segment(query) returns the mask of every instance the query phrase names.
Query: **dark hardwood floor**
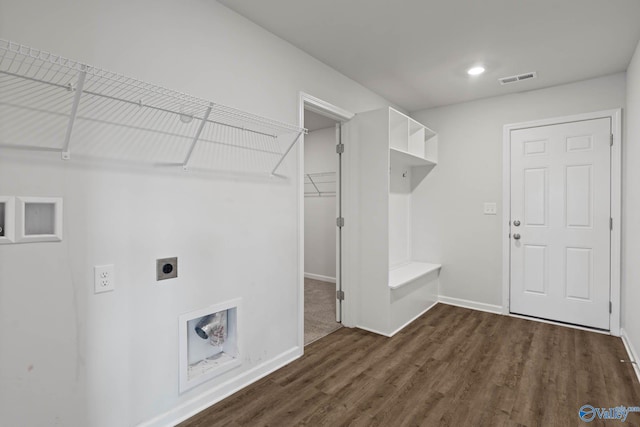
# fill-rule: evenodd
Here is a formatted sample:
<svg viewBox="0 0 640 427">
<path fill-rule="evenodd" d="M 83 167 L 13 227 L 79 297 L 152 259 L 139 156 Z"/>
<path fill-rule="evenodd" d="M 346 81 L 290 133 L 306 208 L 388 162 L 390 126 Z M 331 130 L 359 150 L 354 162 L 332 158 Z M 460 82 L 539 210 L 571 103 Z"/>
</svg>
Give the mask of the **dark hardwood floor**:
<svg viewBox="0 0 640 427">
<path fill-rule="evenodd" d="M 605 335 L 439 304 L 391 339 L 357 329 L 344 328 L 306 347 L 303 357 L 182 423 L 180 427 L 229 426 L 342 426 L 564 426 L 587 425 L 578 418 L 578 409 L 586 403 L 597 407 L 640 406 L 640 388 L 631 364 L 620 362 L 628 357 L 620 339 Z M 596 419 L 588 425 L 640 426 L 640 413 L 630 413 L 625 423 L 610 420 L 605 424 Z"/>
</svg>

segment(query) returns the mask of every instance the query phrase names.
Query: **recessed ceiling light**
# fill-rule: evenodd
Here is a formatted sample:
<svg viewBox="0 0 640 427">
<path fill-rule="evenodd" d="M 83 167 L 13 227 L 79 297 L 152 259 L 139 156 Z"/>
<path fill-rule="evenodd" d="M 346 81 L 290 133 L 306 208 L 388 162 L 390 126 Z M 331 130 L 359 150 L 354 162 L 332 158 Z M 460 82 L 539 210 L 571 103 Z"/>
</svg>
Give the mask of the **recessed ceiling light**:
<svg viewBox="0 0 640 427">
<path fill-rule="evenodd" d="M 466 72 L 470 75 L 474 76 L 482 74 L 485 70 L 485 68 L 481 66 L 477 66 L 472 68 L 471 68 Z"/>
</svg>

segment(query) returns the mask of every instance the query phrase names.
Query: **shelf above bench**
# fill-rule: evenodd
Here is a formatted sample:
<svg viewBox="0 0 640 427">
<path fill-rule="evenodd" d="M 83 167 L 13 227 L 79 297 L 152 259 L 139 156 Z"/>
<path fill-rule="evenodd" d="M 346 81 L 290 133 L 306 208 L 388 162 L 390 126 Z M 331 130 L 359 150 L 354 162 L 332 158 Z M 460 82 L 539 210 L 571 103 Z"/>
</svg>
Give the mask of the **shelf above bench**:
<svg viewBox="0 0 640 427">
<path fill-rule="evenodd" d="M 409 262 L 411 263 L 404 264 L 389 271 L 389 287 L 392 289 L 396 289 L 408 284 L 414 280 L 429 273 L 440 270 L 442 264 L 437 264 L 422 262 Z"/>
<path fill-rule="evenodd" d="M 430 166 L 438 164 L 435 162 L 395 148 L 390 148 L 391 165 L 398 164 L 396 165 L 419 166 Z"/>
</svg>

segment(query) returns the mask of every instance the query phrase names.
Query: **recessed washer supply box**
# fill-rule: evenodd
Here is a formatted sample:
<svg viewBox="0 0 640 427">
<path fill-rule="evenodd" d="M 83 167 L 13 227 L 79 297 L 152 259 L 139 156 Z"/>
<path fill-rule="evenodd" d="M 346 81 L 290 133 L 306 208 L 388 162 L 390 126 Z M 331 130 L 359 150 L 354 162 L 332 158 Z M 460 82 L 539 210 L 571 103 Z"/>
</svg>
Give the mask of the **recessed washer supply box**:
<svg viewBox="0 0 640 427">
<path fill-rule="evenodd" d="M 16 198 L 17 215 L 16 216 L 16 242 L 56 242 L 62 240 L 63 216 L 63 199 L 58 197 L 21 197 Z"/>
</svg>

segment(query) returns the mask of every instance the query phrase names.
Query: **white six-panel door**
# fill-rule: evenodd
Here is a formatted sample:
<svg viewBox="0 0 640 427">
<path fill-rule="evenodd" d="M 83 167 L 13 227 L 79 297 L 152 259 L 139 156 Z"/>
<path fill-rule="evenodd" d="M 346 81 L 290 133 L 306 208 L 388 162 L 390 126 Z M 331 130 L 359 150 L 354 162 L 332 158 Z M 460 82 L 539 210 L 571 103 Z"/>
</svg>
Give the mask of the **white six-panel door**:
<svg viewBox="0 0 640 427">
<path fill-rule="evenodd" d="M 611 122 L 609 118 L 605 118 L 514 130 L 511 134 L 511 180 L 510 311 L 514 313 L 609 330 L 610 278 L 610 187 L 611 179 L 610 148 Z"/>
</svg>

